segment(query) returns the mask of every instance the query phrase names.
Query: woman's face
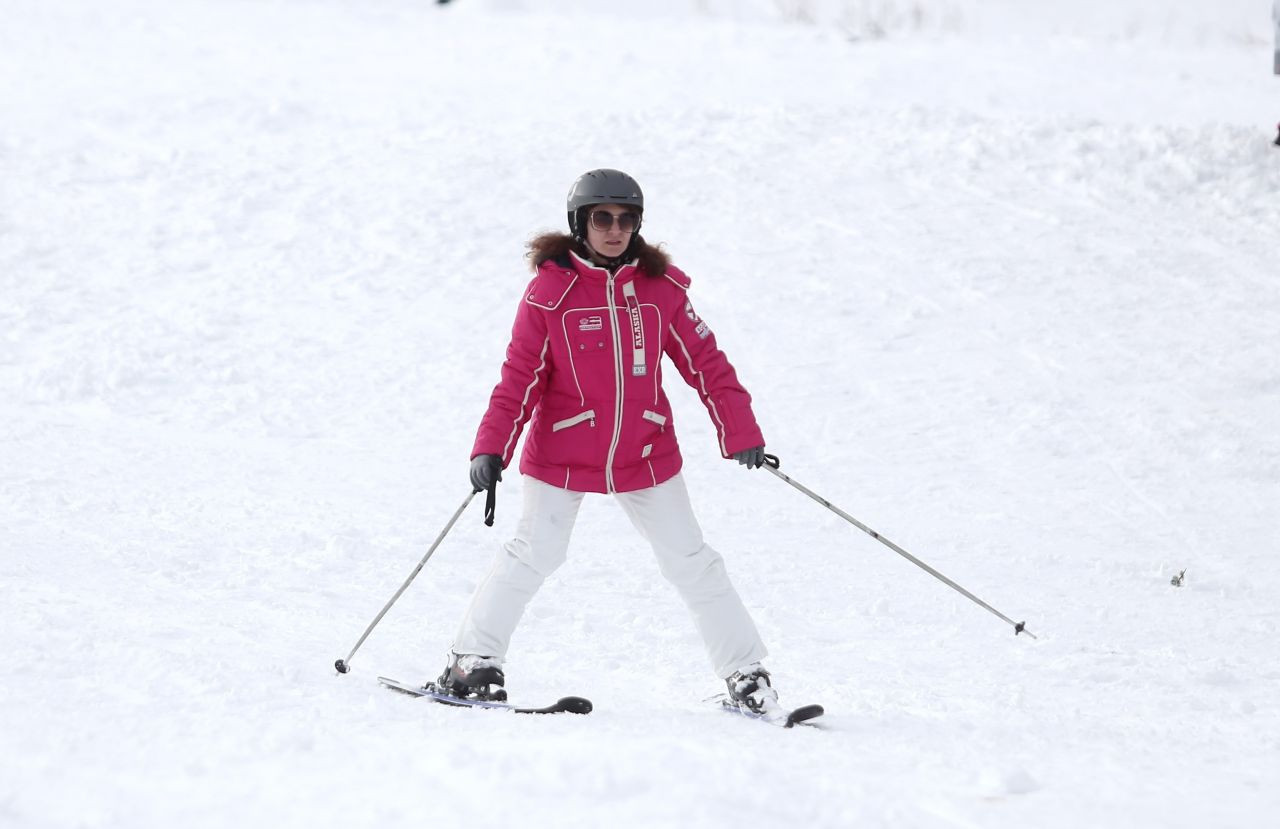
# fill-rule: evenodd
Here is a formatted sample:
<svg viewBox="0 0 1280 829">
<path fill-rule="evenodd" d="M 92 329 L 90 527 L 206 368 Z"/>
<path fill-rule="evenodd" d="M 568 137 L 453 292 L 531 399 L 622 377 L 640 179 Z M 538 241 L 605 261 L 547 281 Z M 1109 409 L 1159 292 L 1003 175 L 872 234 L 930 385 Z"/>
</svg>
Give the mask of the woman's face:
<svg viewBox="0 0 1280 829">
<path fill-rule="evenodd" d="M 587 212 L 587 244 L 597 254 L 606 259 L 611 259 L 621 256 L 626 250 L 639 223 L 639 214 L 634 208 L 616 204 L 591 205 Z"/>
</svg>

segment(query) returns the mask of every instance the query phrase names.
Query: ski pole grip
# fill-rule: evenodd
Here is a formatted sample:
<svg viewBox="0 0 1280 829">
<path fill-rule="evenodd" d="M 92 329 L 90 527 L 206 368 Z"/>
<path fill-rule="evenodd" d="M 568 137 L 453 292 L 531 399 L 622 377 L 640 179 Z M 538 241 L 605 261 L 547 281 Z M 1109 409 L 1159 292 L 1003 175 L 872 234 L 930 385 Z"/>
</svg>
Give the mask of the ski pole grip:
<svg viewBox="0 0 1280 829">
<path fill-rule="evenodd" d="M 764 465 L 777 470 L 780 466 L 780 460 L 778 456 L 766 453 L 764 455 Z"/>
<path fill-rule="evenodd" d="M 487 489 L 485 511 L 484 522 L 485 526 L 493 526 L 496 507 L 496 486 L 497 480 L 490 483 Z"/>
</svg>

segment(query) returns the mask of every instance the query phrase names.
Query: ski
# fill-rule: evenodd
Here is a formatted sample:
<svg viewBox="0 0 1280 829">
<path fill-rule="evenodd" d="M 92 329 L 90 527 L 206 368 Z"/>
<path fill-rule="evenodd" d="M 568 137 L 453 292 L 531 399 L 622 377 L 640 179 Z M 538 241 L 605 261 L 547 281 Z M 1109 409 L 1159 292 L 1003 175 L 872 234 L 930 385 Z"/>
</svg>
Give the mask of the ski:
<svg viewBox="0 0 1280 829">
<path fill-rule="evenodd" d="M 589 714 L 593 708 L 592 703 L 585 698 L 573 696 L 565 697 L 550 705 L 542 707 L 523 707 L 511 703 L 490 700 L 464 699 L 441 692 L 431 683 L 421 686 L 408 685 L 391 678 L 379 676 L 377 681 L 388 689 L 411 696 L 427 698 L 442 704 L 459 707 L 505 710 L 513 713 L 528 714 L 551 714 L 562 713 Z"/>
<path fill-rule="evenodd" d="M 788 710 L 785 709 L 772 714 L 757 712 L 738 705 L 725 695 L 715 699 L 723 710 L 749 718 L 785 728 L 791 728 L 798 724 L 818 727 L 811 721 L 824 714 L 824 709 L 821 705 L 811 704 Z"/>
</svg>

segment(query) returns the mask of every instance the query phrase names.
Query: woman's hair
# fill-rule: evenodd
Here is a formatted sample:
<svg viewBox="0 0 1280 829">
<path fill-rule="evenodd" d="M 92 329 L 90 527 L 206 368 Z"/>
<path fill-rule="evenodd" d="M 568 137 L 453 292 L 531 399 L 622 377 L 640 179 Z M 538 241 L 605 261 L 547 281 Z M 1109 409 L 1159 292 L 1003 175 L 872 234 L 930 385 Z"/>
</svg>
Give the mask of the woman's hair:
<svg viewBox="0 0 1280 829">
<path fill-rule="evenodd" d="M 567 266 L 569 253 L 575 253 L 584 259 L 590 259 L 590 253 L 582 242 L 567 234 L 552 231 L 544 233 L 530 240 L 527 253 L 532 269 L 536 271 L 542 263 L 551 260 Z M 662 250 L 645 242 L 642 236 L 637 236 L 633 241 L 634 257 L 639 259 L 639 266 L 647 275 L 660 277 L 664 275 L 670 263 L 670 257 Z"/>
</svg>

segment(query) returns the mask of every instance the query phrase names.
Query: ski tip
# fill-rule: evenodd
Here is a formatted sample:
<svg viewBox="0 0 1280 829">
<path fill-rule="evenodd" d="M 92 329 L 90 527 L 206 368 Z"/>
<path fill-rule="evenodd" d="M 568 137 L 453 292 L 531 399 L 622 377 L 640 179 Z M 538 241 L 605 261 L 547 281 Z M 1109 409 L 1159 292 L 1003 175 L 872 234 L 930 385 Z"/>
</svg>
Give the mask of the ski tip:
<svg viewBox="0 0 1280 829">
<path fill-rule="evenodd" d="M 581 697 L 572 696 L 561 698 L 554 707 L 556 711 L 560 711 L 577 714 L 587 714 L 591 713 L 593 709 L 593 705 L 590 700 Z"/>
<path fill-rule="evenodd" d="M 815 704 L 813 705 L 807 705 L 793 710 L 788 716 L 784 727 L 790 728 L 797 724 L 816 718 L 824 714 L 824 708 L 820 705 Z"/>
<path fill-rule="evenodd" d="M 388 677 L 378 676 L 377 680 L 379 684 L 393 691 L 413 696 L 423 696 L 425 693 L 425 689 L 412 687 L 394 679 Z"/>
</svg>

